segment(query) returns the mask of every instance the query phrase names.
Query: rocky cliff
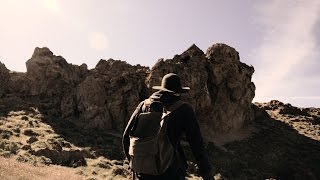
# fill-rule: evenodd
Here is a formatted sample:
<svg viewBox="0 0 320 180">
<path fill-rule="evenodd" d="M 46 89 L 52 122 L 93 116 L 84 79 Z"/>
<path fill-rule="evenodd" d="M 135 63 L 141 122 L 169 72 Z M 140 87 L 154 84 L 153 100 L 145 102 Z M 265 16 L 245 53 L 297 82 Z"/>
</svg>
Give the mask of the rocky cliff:
<svg viewBox="0 0 320 180">
<path fill-rule="evenodd" d="M 26 63 L 27 71 L 26 76 L 28 84 L 27 94 L 32 95 L 42 95 L 47 97 L 51 97 L 56 95 L 61 96 L 68 92 L 69 90 L 74 88 L 85 78 L 88 71 L 86 65 L 79 66 L 68 64 L 64 58 L 60 56 L 56 56 L 47 48 L 36 48 L 31 58 Z"/>
<path fill-rule="evenodd" d="M 7 84 L 9 80 L 10 76 L 9 74 L 9 70 L 6 68 L 4 64 L 0 62 L 0 98 L 4 95 L 5 95 L 7 88 Z"/>
<path fill-rule="evenodd" d="M 139 65 L 133 66 L 123 61 L 110 59 L 99 61 L 95 68 L 88 70 L 85 64 L 80 66 L 69 64 L 62 56 L 56 56 L 47 48 L 36 48 L 32 56 L 27 62 L 27 73 L 19 73 L 11 72 L 0 62 L 0 99 L 2 103 L 9 102 L 8 98 L 14 98 L 37 108 L 50 118 L 55 120 L 72 122 L 82 129 L 122 132 L 131 114 L 139 102 L 150 95 L 152 86 L 160 84 L 162 76 L 170 72 L 175 72 L 181 77 L 184 85 L 191 88 L 190 92 L 182 96 L 185 100 L 193 105 L 204 135 L 208 140 L 213 135 L 237 130 L 253 118 L 251 103 L 254 96 L 255 87 L 251 80 L 254 69 L 240 61 L 239 54 L 235 49 L 224 44 L 215 44 L 205 53 L 194 45 L 180 55 L 176 55 L 171 59 L 165 60 L 161 59 L 150 69 Z"/>
<path fill-rule="evenodd" d="M 176 55 L 173 59 L 164 60 L 160 59 L 152 69 L 147 79 L 148 86 L 151 87 L 161 83 L 161 77 L 165 74 L 171 72 L 177 73 L 181 78 L 183 83 L 191 88 L 190 92 L 184 95 L 185 100 L 192 104 L 199 120 L 200 126 L 205 137 L 210 137 L 216 134 L 228 132 L 239 129 L 248 121 L 252 120 L 251 104 L 255 91 L 255 86 L 251 80 L 254 68 L 240 62 L 239 54 L 235 49 L 224 44 L 216 44 L 211 47 L 205 53 L 194 45 L 180 55 Z"/>
</svg>

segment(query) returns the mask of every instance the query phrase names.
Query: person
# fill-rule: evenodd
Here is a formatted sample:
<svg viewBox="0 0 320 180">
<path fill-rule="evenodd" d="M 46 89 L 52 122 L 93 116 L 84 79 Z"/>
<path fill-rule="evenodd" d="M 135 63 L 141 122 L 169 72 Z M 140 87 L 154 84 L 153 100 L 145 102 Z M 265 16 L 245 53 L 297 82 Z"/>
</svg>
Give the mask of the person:
<svg viewBox="0 0 320 180">
<path fill-rule="evenodd" d="M 139 180 L 155 180 L 160 179 L 166 180 L 185 179 L 187 167 L 188 167 L 186 158 L 180 142 L 180 141 L 184 133 L 189 144 L 199 169 L 200 176 L 205 180 L 213 179 L 211 171 L 211 167 L 200 130 L 194 111 L 191 105 L 187 103 L 184 103 L 169 115 L 166 128 L 166 132 L 169 140 L 176 150 L 175 159 L 169 167 L 163 174 L 157 175 L 144 174 L 137 172 L 133 172 L 134 179 Z M 160 102 L 162 103 L 164 107 L 169 107 L 181 100 L 181 93 L 185 93 L 189 91 L 190 87 L 182 87 L 180 78 L 177 74 L 169 73 L 162 78 L 161 86 L 155 86 L 152 88 L 158 90 L 149 97 L 150 100 Z M 146 112 L 146 108 L 145 101 L 142 101 L 133 113 L 123 134 L 123 139 L 122 141 L 125 154 L 129 161 L 131 157 L 129 153 L 130 139 L 130 132 L 134 126 L 134 122 L 140 113 Z"/>
</svg>

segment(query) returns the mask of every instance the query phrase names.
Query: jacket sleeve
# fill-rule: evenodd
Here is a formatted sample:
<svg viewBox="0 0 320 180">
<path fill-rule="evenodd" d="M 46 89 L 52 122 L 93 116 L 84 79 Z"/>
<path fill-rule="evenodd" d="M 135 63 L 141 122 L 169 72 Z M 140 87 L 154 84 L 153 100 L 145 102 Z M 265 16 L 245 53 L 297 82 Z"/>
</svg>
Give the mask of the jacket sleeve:
<svg viewBox="0 0 320 180">
<path fill-rule="evenodd" d="M 199 125 L 196 119 L 195 114 L 190 104 L 185 115 L 186 121 L 186 137 L 188 142 L 189 142 L 191 149 L 199 168 L 200 172 L 200 174 L 204 180 L 211 179 L 213 179 L 212 172 L 212 168 L 208 158 L 208 155 L 204 145 L 203 138 L 200 130 Z"/>
<path fill-rule="evenodd" d="M 134 124 L 134 121 L 138 115 L 141 111 L 141 110 L 143 103 L 142 101 L 137 107 L 131 116 L 125 129 L 123 135 L 122 142 L 123 150 L 128 160 L 130 161 L 129 149 L 130 141 L 129 137 L 130 133 L 130 131 L 132 128 Z"/>
</svg>

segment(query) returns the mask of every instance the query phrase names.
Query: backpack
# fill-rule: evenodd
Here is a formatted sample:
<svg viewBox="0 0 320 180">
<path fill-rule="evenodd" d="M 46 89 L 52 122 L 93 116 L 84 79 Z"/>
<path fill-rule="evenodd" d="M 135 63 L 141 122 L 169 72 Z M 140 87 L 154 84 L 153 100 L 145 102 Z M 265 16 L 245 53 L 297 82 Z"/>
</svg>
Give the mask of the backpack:
<svg viewBox="0 0 320 180">
<path fill-rule="evenodd" d="M 167 121 L 170 113 L 174 111 L 184 104 L 182 101 L 179 101 L 170 106 L 169 108 L 163 107 L 161 102 L 156 101 L 152 102 L 152 100 L 148 99 L 144 101 L 145 108 L 146 106 L 148 112 L 141 113 L 138 115 L 130 132 L 130 144 L 129 148 L 130 162 L 130 166 L 133 171 L 140 173 L 151 175 L 159 175 L 164 173 L 169 167 L 173 162 L 174 157 L 177 150 L 171 143 L 167 135 L 166 129 L 167 125 Z M 157 110 L 154 109 L 161 109 Z"/>
</svg>

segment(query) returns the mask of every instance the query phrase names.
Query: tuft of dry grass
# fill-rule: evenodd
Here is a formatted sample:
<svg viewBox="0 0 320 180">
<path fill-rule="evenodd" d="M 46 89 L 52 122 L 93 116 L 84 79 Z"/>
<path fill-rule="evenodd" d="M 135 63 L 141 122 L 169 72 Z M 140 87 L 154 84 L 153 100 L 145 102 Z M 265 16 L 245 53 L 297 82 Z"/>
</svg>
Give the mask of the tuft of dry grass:
<svg viewBox="0 0 320 180">
<path fill-rule="evenodd" d="M 0 179 L 3 180 L 15 180 L 19 179 L 28 180 L 59 180 L 64 179 L 73 180 L 77 180 L 86 179 L 84 178 L 86 177 L 75 174 L 77 172 L 73 169 L 59 166 L 39 166 L 41 167 L 34 166 L 28 163 L 20 163 L 14 160 L 15 159 L 10 159 L 2 157 L 0 157 Z"/>
</svg>

